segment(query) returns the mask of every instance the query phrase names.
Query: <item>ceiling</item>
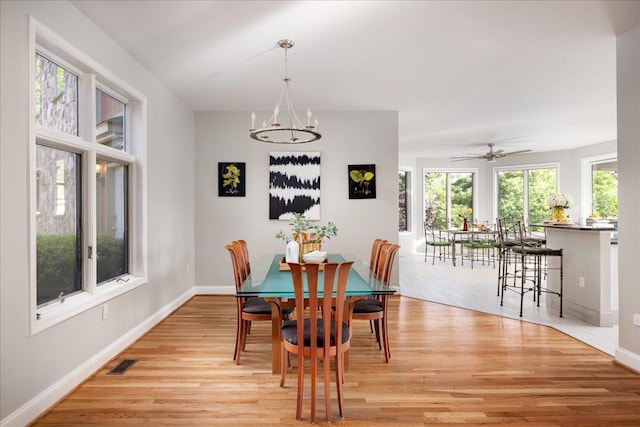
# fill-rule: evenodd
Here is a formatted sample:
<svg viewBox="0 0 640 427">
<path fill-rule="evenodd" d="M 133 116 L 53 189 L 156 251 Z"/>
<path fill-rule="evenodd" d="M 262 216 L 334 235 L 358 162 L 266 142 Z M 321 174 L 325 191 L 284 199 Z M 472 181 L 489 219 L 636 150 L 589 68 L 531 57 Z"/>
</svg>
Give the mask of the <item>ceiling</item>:
<svg viewBox="0 0 640 427">
<path fill-rule="evenodd" d="M 531 149 L 535 152 L 573 148 L 616 139 L 616 36 L 640 22 L 640 1 L 154 1 L 75 0 L 73 4 L 129 52 L 195 111 L 247 111 L 247 130 L 251 111 L 271 111 L 277 102 L 284 73 L 284 52 L 275 42 L 286 37 L 297 44 L 288 53 L 292 99 L 301 118 L 309 107 L 314 111 L 399 111 L 400 152 L 412 155 L 441 157 L 486 153 L 488 141 L 507 151 Z"/>
</svg>

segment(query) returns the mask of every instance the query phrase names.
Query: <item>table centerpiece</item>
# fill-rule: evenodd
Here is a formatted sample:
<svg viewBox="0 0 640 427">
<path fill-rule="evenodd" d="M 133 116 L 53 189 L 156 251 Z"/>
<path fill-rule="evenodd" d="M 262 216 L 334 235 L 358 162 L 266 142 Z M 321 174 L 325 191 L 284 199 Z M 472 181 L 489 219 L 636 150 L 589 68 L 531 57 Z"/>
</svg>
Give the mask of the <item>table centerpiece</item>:
<svg viewBox="0 0 640 427">
<path fill-rule="evenodd" d="M 551 220 L 557 222 L 568 222 L 569 220 L 568 214 L 567 216 L 564 210 L 572 207 L 574 202 L 573 198 L 569 195 L 562 193 L 553 193 L 547 200 L 547 206 L 552 209 Z"/>
</svg>

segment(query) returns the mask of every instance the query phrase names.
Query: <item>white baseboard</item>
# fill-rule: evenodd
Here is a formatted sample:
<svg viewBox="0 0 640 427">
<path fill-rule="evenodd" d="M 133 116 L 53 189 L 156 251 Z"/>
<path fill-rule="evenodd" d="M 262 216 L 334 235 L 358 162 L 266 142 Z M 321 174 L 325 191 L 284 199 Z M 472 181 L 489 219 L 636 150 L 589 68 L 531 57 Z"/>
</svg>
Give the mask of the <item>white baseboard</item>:
<svg viewBox="0 0 640 427">
<path fill-rule="evenodd" d="M 616 362 L 640 374 L 640 355 L 631 352 L 625 349 L 618 347 L 615 352 L 615 358 Z"/>
<path fill-rule="evenodd" d="M 195 295 L 235 295 L 236 291 L 234 286 L 222 286 L 202 285 L 198 285 L 194 287 L 195 291 Z"/>
<path fill-rule="evenodd" d="M 162 308 L 88 360 L 77 368 L 26 403 L 4 419 L 0 421 L 0 427 L 22 427 L 30 423 L 62 399 L 75 388 L 101 368 L 113 358 L 123 351 L 175 310 L 196 294 L 195 288 L 192 288 Z"/>
</svg>

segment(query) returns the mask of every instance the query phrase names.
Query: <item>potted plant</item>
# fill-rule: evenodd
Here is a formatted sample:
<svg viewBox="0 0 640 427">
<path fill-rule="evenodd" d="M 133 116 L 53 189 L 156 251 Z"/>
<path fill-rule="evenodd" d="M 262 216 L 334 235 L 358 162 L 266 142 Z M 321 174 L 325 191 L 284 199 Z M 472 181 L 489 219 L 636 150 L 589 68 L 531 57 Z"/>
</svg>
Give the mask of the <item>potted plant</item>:
<svg viewBox="0 0 640 427">
<path fill-rule="evenodd" d="M 306 253 L 321 249 L 322 241 L 337 236 L 338 229 L 334 223 L 329 221 L 327 224 L 323 225 L 313 222 L 303 214 L 295 213 L 289 224 L 291 228 L 291 234 L 285 234 L 282 230 L 276 233 L 275 237 L 288 243 L 292 242 L 296 242 L 299 248 L 299 258 Z"/>
</svg>

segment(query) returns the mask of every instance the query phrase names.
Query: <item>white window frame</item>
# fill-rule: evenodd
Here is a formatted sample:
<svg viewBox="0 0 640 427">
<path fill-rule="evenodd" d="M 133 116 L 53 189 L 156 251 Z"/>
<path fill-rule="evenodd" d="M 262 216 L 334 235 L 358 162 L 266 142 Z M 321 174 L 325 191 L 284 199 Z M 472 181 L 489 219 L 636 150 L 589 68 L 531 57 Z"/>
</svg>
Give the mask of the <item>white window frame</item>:
<svg viewBox="0 0 640 427">
<path fill-rule="evenodd" d="M 556 168 L 556 192 L 561 188 L 560 183 L 560 162 L 551 162 L 549 163 L 544 163 L 521 165 L 494 167 L 492 172 L 493 186 L 493 218 L 498 218 L 498 173 L 508 171 L 520 171 L 536 169 L 541 169 Z M 523 204 L 526 208 L 526 212 L 523 213 L 525 217 L 523 221 L 528 224 L 528 208 L 529 204 L 528 195 L 528 191 L 524 190 L 524 199 Z M 528 189 L 528 174 L 524 174 L 524 189 Z"/>
<path fill-rule="evenodd" d="M 592 185 L 592 165 L 614 160 L 617 161 L 617 152 L 610 153 L 584 158 L 581 159 L 581 207 L 582 216 L 585 220 L 591 213 L 593 200 L 592 199 L 593 190 Z"/>
<path fill-rule="evenodd" d="M 413 220 L 414 216 L 413 207 L 414 206 L 413 199 L 413 186 L 414 176 L 412 167 L 403 166 L 399 166 L 398 170 L 407 173 L 409 178 L 406 182 L 406 186 L 407 218 L 407 230 L 398 232 L 401 235 L 408 235 L 413 234 Z"/>
<path fill-rule="evenodd" d="M 423 168 L 421 180 L 422 206 L 422 211 L 421 218 L 424 225 L 425 217 L 426 204 L 424 190 L 425 186 L 424 179 L 424 175 L 431 172 L 452 174 L 459 173 L 472 173 L 473 182 L 472 189 L 472 207 L 474 215 L 479 214 L 479 196 L 478 192 L 479 170 L 478 168 L 434 168 L 426 167 L 428 168 Z M 447 227 L 450 227 L 451 207 L 448 202 L 446 207 L 447 215 Z M 449 187 L 449 179 L 447 176 L 447 187 Z M 472 217 L 471 221 L 473 221 Z"/>
<path fill-rule="evenodd" d="M 31 16 L 30 21 L 30 60 L 29 99 L 35 101 L 35 54 L 40 53 L 78 76 L 78 128 L 79 136 L 72 135 L 39 125 L 32 119 L 29 124 L 30 149 L 29 154 L 30 222 L 29 279 L 30 331 L 33 335 L 145 284 L 148 279 L 147 259 L 146 204 L 146 169 L 147 101 L 143 94 L 126 83 L 90 57 L 67 42 Z M 66 298 L 37 307 L 36 246 L 36 140 L 45 141 L 46 145 L 82 154 L 82 164 L 83 256 L 83 290 Z M 89 258 L 89 245 L 96 254 L 96 231 L 95 222 L 96 188 L 95 165 L 97 156 L 129 165 L 128 211 L 129 233 L 129 274 L 99 286 L 96 282 L 96 257 Z M 126 151 L 119 151 L 96 143 L 95 92 L 96 87 L 126 104 Z M 30 101 L 30 117 L 35 118 L 35 104 Z"/>
</svg>

